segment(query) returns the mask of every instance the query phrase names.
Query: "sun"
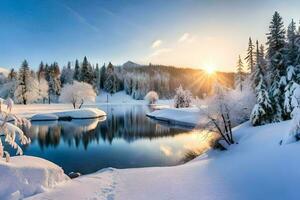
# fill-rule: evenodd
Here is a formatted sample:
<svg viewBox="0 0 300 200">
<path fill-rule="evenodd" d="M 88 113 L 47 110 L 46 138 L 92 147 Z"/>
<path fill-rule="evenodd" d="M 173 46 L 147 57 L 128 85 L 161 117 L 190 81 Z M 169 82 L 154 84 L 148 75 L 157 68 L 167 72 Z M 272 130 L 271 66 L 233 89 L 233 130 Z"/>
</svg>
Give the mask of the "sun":
<svg viewBox="0 0 300 200">
<path fill-rule="evenodd" d="M 205 70 L 207 74 L 211 75 L 215 73 L 215 68 L 212 66 L 205 66 Z"/>
</svg>

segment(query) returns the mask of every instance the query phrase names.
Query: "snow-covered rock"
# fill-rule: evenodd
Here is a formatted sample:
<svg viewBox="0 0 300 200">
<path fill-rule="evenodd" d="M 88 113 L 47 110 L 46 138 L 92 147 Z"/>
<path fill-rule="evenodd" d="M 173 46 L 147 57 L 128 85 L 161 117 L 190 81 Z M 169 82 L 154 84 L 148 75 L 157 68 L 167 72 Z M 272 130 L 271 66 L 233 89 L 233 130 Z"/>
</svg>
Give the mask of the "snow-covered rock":
<svg viewBox="0 0 300 200">
<path fill-rule="evenodd" d="M 61 111 L 57 112 L 40 114 L 36 114 L 31 117 L 31 121 L 52 121 L 62 119 L 88 119 L 97 118 L 101 117 L 106 116 L 106 113 L 103 111 L 99 109 L 95 108 L 84 108 L 80 109 L 76 109 Z"/>
<path fill-rule="evenodd" d="M 147 114 L 148 117 L 167 122 L 172 124 L 188 126 L 194 127 L 198 125 L 199 124 L 203 123 L 201 119 L 202 119 L 201 111 L 196 107 L 191 107 L 189 108 L 167 108 L 159 110 L 157 110 Z"/>
<path fill-rule="evenodd" d="M 80 109 L 77 109 L 69 110 L 58 112 L 52 113 L 60 118 L 64 118 L 79 119 L 84 119 L 97 118 L 101 117 L 106 116 L 106 113 L 103 111 L 99 109 L 95 108 L 84 108 Z"/>
<path fill-rule="evenodd" d="M 31 117 L 31 121 L 54 121 L 59 119 L 59 117 L 57 115 L 53 114 L 49 114 L 45 113 L 47 114 L 36 114 Z"/>
<path fill-rule="evenodd" d="M 0 200 L 20 199 L 39 193 L 46 191 L 47 189 L 55 187 L 58 184 L 69 180 L 69 177 L 65 175 L 62 169 L 58 166 L 46 160 L 40 158 L 28 156 L 18 156 L 14 157 L 11 157 L 9 164 L 3 159 L 0 160 Z"/>
</svg>

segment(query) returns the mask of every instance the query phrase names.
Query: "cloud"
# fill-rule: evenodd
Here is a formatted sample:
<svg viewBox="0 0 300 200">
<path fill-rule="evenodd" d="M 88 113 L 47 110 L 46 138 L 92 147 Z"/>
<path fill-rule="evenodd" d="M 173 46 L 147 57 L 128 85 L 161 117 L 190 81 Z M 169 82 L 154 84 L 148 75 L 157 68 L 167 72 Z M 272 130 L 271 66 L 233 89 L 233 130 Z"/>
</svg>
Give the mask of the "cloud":
<svg viewBox="0 0 300 200">
<path fill-rule="evenodd" d="M 178 42 L 183 42 L 187 41 L 190 37 L 190 34 L 189 33 L 185 33 L 179 38 Z"/>
<path fill-rule="evenodd" d="M 77 21 L 85 25 L 91 29 L 96 32 L 99 32 L 100 31 L 99 28 L 90 23 L 86 18 L 81 15 L 76 11 L 70 7 L 64 4 L 60 4 L 69 11 Z"/>
<path fill-rule="evenodd" d="M 153 42 L 151 46 L 153 48 L 157 48 L 161 46 L 162 42 L 162 40 L 157 40 Z"/>
<path fill-rule="evenodd" d="M 161 48 L 163 49 L 159 49 L 152 53 L 149 57 L 156 57 L 161 55 L 165 53 L 168 53 L 174 50 L 170 48 Z"/>
</svg>

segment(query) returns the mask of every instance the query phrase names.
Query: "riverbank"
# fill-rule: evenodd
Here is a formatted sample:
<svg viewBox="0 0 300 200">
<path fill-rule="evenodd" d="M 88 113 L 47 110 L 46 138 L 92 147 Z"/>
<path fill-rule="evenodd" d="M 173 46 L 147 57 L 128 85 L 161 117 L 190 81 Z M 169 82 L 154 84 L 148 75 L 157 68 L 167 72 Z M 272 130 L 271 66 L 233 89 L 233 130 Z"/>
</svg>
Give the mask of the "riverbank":
<svg viewBox="0 0 300 200">
<path fill-rule="evenodd" d="M 142 200 L 157 199 L 161 200 L 174 199 L 184 199 L 188 200 L 207 199 L 266 199 L 298 199 L 297 185 L 300 174 L 298 167 L 300 163 L 299 153 L 300 147 L 300 143 L 295 143 L 288 145 L 279 145 L 280 140 L 282 139 L 289 129 L 290 121 L 280 122 L 258 127 L 252 127 L 248 122 L 239 126 L 234 129 L 234 136 L 238 144 L 231 147 L 228 151 L 220 152 L 212 150 L 186 164 L 172 167 L 157 167 L 130 169 L 106 169 L 65 182 L 47 191 L 28 198 L 29 199 L 85 199 L 90 198 L 103 200 L 110 199 L 121 199 Z"/>
</svg>

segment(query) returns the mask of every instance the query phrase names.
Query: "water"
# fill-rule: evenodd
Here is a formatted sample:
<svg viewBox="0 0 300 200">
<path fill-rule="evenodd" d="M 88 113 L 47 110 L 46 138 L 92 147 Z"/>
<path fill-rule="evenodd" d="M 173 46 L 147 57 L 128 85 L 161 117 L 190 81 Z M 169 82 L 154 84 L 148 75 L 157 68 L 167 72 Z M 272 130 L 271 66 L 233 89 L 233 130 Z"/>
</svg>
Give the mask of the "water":
<svg viewBox="0 0 300 200">
<path fill-rule="evenodd" d="M 199 131 L 193 131 L 185 128 L 171 127 L 166 124 L 162 124 L 146 117 L 145 114 L 151 110 L 146 106 L 99 106 L 108 114 L 107 118 L 83 120 L 62 121 L 54 122 L 33 122 L 31 128 L 25 131 L 27 136 L 31 137 L 32 143 L 22 148 L 25 155 L 31 155 L 41 157 L 51 161 L 62 167 L 66 173 L 73 171 L 85 174 L 94 172 L 106 167 L 124 168 L 175 165 L 181 163 L 187 152 L 193 150 L 202 150 L 208 148 L 206 138 L 207 134 L 204 134 Z"/>
</svg>

